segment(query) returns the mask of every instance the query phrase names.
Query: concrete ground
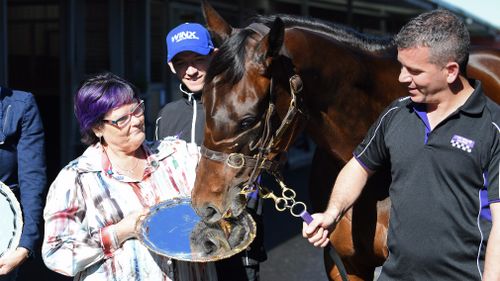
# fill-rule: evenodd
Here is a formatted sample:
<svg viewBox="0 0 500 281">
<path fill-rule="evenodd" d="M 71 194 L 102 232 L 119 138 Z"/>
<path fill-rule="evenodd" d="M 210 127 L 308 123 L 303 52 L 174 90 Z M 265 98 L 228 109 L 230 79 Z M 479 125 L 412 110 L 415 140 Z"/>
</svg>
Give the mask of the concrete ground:
<svg viewBox="0 0 500 281">
<path fill-rule="evenodd" d="M 322 249 L 315 248 L 310 244 L 301 236 L 302 222 L 300 218 L 293 217 L 288 211 L 283 212 L 279 212 L 275 209 L 272 201 L 266 200 L 264 204 L 264 237 L 268 258 L 269 259 L 261 264 L 261 280 L 265 281 L 269 280 L 278 281 L 285 280 L 289 281 L 302 280 L 328 280 L 324 269 L 323 260 L 323 253 Z M 309 166 L 304 166 L 298 168 L 287 170 L 284 176 L 287 184 L 297 192 L 297 200 L 305 203 L 309 206 L 309 201 L 307 189 L 307 183 L 309 175 Z"/>
</svg>

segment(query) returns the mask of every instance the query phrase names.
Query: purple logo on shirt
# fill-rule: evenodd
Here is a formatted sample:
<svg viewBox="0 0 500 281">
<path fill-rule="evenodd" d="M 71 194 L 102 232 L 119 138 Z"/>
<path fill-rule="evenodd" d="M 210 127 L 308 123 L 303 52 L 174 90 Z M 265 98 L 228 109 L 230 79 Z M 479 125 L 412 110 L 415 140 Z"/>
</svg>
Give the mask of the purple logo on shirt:
<svg viewBox="0 0 500 281">
<path fill-rule="evenodd" d="M 471 153 L 472 150 L 475 144 L 475 141 L 467 139 L 467 138 L 458 135 L 454 135 L 451 140 L 450 143 L 451 141 L 452 146 L 463 150 L 469 153 Z"/>
</svg>

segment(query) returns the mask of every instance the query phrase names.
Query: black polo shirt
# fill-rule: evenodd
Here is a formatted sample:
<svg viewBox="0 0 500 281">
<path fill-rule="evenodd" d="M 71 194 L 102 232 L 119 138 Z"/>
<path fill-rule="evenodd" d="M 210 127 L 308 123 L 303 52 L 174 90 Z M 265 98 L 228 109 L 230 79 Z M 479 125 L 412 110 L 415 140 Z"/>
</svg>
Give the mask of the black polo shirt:
<svg viewBox="0 0 500 281">
<path fill-rule="evenodd" d="M 483 270 L 486 243 L 492 223 L 480 215 L 482 205 L 487 205 L 485 195 L 481 196 L 487 187 L 490 201 L 499 201 L 499 183 L 498 179 L 500 151 L 499 127 L 500 121 L 499 106 L 483 94 L 480 83 L 477 82 L 473 93 L 463 106 L 430 131 L 424 104 L 413 103 L 409 97 L 394 101 L 381 115 L 371 128 L 364 140 L 355 150 L 354 155 L 362 165 L 374 171 L 385 165 L 390 165 L 391 169 L 392 181 L 389 192 L 392 202 L 388 237 L 389 257 L 384 266 L 379 280 L 479 280 Z"/>
</svg>

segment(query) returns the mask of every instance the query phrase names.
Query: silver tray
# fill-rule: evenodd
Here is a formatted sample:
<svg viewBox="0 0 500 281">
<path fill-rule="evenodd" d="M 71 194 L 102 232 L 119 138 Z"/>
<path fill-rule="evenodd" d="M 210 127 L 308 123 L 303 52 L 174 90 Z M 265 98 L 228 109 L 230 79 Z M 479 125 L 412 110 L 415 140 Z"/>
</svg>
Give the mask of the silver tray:
<svg viewBox="0 0 500 281">
<path fill-rule="evenodd" d="M 4 254 L 17 248 L 20 238 L 22 232 L 23 224 L 22 214 L 20 206 L 14 194 L 6 184 L 0 182 L 0 257 L 4 255 Z"/>
<path fill-rule="evenodd" d="M 256 227 L 255 222 L 249 213 L 244 212 L 235 219 L 225 220 L 213 225 L 208 225 L 202 222 L 191 206 L 191 202 L 189 198 L 178 198 L 165 201 L 150 208 L 148 215 L 141 221 L 140 228 L 140 240 L 146 247 L 157 254 L 178 260 L 194 262 L 205 262 L 214 261 L 227 258 L 236 254 L 248 247 L 255 237 L 256 231 Z"/>
</svg>

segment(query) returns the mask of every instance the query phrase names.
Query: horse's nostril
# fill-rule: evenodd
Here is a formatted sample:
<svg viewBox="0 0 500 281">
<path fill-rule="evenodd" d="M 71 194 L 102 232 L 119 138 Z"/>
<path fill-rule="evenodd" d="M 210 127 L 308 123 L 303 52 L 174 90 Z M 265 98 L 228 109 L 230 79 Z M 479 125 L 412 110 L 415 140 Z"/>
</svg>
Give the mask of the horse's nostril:
<svg viewBox="0 0 500 281">
<path fill-rule="evenodd" d="M 203 248 L 205 252 L 204 254 L 208 255 L 213 253 L 217 250 L 217 246 L 211 241 L 209 240 L 205 240 L 203 244 Z"/>
<path fill-rule="evenodd" d="M 221 219 L 221 215 L 219 211 L 214 207 L 209 205 L 205 208 L 204 217 L 204 221 L 211 224 L 216 222 L 220 220 Z"/>
<path fill-rule="evenodd" d="M 206 208 L 206 212 L 205 215 L 207 219 L 209 219 L 213 217 L 213 216 L 217 214 L 217 210 L 216 212 L 215 208 L 209 206 Z"/>
</svg>

